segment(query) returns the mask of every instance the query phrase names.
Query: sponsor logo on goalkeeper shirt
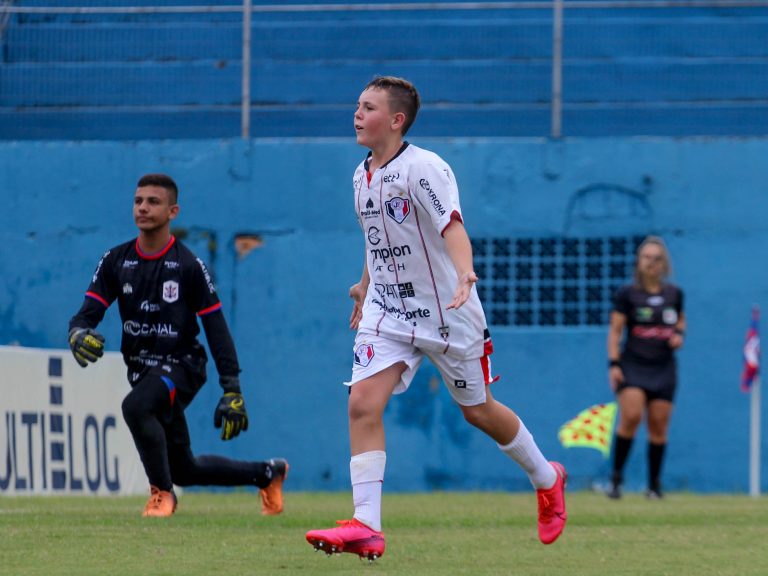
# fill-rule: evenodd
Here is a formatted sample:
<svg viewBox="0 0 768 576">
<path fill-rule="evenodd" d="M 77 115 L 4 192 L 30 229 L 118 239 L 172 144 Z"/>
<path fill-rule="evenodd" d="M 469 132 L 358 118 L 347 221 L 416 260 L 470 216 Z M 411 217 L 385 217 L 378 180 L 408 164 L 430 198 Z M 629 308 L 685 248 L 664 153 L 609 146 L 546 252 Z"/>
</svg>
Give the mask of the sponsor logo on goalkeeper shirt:
<svg viewBox="0 0 768 576">
<path fill-rule="evenodd" d="M 196 259 L 201 268 L 204 278 L 210 293 L 213 294 L 216 292 L 215 286 L 212 278 L 208 270 L 203 261 L 199 258 Z"/>
<path fill-rule="evenodd" d="M 109 250 L 104 253 L 104 254 L 98 263 L 96 269 L 92 278 L 93 282 L 96 282 L 99 274 L 103 265 L 103 263 L 106 257 L 110 254 L 110 250 Z"/>
<path fill-rule="evenodd" d="M 168 323 L 142 323 L 131 320 L 124 322 L 123 329 L 125 333 L 135 337 L 149 337 L 172 338 L 178 337 L 178 333 L 172 324 Z"/>
</svg>

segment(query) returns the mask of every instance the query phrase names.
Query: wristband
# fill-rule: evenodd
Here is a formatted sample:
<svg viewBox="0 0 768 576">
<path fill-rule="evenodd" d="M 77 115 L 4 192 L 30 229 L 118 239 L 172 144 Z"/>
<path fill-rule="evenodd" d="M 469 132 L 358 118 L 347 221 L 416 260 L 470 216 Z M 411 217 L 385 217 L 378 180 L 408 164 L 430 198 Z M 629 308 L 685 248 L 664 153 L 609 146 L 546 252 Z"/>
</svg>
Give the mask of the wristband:
<svg viewBox="0 0 768 576">
<path fill-rule="evenodd" d="M 617 367 L 621 367 L 620 361 L 618 360 L 609 360 L 608 363 L 609 368 Z"/>
</svg>

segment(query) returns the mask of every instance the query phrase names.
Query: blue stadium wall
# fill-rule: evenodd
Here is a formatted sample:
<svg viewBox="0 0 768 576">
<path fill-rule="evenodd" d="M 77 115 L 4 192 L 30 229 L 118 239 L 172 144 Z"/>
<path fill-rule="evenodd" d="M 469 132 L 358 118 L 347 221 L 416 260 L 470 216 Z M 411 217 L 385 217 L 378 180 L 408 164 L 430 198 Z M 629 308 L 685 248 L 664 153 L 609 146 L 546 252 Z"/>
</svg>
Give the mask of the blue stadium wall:
<svg viewBox="0 0 768 576">
<path fill-rule="evenodd" d="M 285 455 L 292 462 L 291 489 L 336 490 L 348 489 L 347 390 L 342 384 L 350 374 L 353 333 L 348 330 L 348 287 L 359 279 L 364 247 L 351 202 L 351 172 L 363 153 L 350 139 L 262 139 L 250 141 L 226 140 L 115 142 L 0 142 L 0 178 L 3 202 L 0 218 L 0 343 L 64 349 L 67 321 L 80 304 L 94 266 L 105 249 L 133 236 L 131 197 L 139 175 L 160 170 L 176 177 L 181 189 L 177 232 L 212 268 L 238 347 L 251 422 L 251 430 L 231 443 L 221 443 L 212 427 L 212 411 L 220 392 L 214 375 L 188 412 L 196 453 L 215 452 L 248 459 Z M 652 231 L 666 238 L 674 261 L 674 280 L 685 289 L 689 331 L 680 359 L 680 384 L 664 476 L 668 490 L 744 492 L 748 484 L 749 397 L 738 390 L 742 346 L 752 305 L 768 301 L 765 248 L 768 243 L 768 139 L 708 139 L 618 138 L 553 142 L 543 139 L 434 139 L 415 142 L 438 151 L 453 166 L 459 182 L 467 227 L 474 239 L 556 239 L 637 237 Z M 492 325 L 495 371 L 503 377 L 494 386 L 495 396 L 518 411 L 548 457 L 566 463 L 575 488 L 587 488 L 606 479 L 610 465 L 596 450 L 561 447 L 556 436 L 560 425 L 588 406 L 613 399 L 606 380 L 605 324 L 592 322 Z M 437 380 L 435 370 L 426 364 L 408 393 L 393 400 L 387 410 L 388 453 L 387 490 L 465 489 L 529 489 L 527 479 L 489 440 L 466 424 Z M 641 433 L 628 465 L 629 489 L 643 489 L 645 476 L 645 436 Z M 102 325 L 109 349 L 118 350 L 120 328 L 115 309 Z M 260 237 L 261 246 L 240 257 L 234 241 L 243 235 Z M 489 314 L 498 293 L 486 293 Z M 762 465 L 763 490 L 768 470 Z"/>
</svg>

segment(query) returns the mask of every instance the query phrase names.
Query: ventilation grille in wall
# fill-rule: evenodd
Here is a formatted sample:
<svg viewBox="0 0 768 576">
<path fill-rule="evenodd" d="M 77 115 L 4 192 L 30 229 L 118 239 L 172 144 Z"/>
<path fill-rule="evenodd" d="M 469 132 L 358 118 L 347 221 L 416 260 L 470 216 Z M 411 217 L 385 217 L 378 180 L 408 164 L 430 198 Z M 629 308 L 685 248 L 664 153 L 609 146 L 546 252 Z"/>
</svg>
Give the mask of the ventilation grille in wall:
<svg viewBox="0 0 768 576">
<path fill-rule="evenodd" d="M 612 236 L 581 238 L 558 237 L 540 238 L 505 238 L 499 237 L 477 238 L 472 240 L 475 270 L 480 279 L 476 288 L 484 305 L 488 323 L 493 326 L 597 326 L 607 324 L 613 293 L 632 278 L 635 251 L 645 236 Z"/>
</svg>

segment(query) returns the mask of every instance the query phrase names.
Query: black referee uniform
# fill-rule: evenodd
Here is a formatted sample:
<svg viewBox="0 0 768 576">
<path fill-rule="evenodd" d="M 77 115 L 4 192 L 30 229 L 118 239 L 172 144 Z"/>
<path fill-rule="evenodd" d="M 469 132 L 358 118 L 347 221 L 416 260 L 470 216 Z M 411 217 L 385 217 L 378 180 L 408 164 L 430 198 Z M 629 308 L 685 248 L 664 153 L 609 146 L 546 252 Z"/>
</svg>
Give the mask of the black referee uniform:
<svg viewBox="0 0 768 576">
<path fill-rule="evenodd" d="M 668 342 L 683 311 L 683 293 L 679 287 L 670 283 L 663 283 L 661 293 L 649 293 L 636 284 L 625 285 L 615 293 L 613 309 L 626 317 L 626 335 L 620 360 L 620 364 L 624 377 L 624 382 L 618 386 L 617 392 L 627 387 L 637 387 L 644 390 L 648 401 L 659 399 L 673 401 L 677 384 L 677 375 L 675 355 Z"/>
</svg>

